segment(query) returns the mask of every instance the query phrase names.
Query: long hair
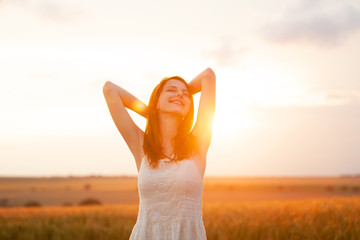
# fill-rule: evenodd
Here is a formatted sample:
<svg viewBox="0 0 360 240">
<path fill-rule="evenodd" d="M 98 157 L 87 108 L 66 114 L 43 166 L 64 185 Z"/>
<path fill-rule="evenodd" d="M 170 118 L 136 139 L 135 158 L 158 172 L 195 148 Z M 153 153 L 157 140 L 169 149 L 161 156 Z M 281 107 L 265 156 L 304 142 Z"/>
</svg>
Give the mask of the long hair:
<svg viewBox="0 0 360 240">
<path fill-rule="evenodd" d="M 149 163 L 152 168 L 157 168 L 159 160 L 168 157 L 164 155 L 161 142 L 160 125 L 159 117 L 158 113 L 157 104 L 161 93 L 166 82 L 172 79 L 178 80 L 184 83 L 187 89 L 190 93 L 189 86 L 186 81 L 182 78 L 178 76 L 164 77 L 159 84 L 155 87 L 151 95 L 148 106 L 148 114 L 146 127 L 144 137 L 143 149 L 149 160 Z M 192 95 L 189 93 L 190 104 L 190 108 L 188 112 L 177 128 L 177 135 L 173 138 L 174 144 L 173 153 L 174 151 L 174 157 L 169 160 L 171 161 L 179 161 L 191 156 L 197 149 L 195 136 L 190 132 L 193 124 L 194 112 L 194 104 Z"/>
</svg>

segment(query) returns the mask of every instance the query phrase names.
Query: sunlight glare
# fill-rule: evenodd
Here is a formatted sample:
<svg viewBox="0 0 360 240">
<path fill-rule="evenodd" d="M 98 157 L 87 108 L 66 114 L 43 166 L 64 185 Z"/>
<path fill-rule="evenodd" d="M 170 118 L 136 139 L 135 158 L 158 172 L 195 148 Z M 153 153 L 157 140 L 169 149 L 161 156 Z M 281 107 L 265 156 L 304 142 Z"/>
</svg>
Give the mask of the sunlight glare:
<svg viewBox="0 0 360 240">
<path fill-rule="evenodd" d="M 214 137 L 226 138 L 228 137 L 235 136 L 242 131 L 249 129 L 255 126 L 255 120 L 250 117 L 250 114 L 245 111 L 240 112 L 236 113 L 232 112 L 225 106 L 219 106 L 216 110 L 213 125 L 213 133 Z"/>
</svg>

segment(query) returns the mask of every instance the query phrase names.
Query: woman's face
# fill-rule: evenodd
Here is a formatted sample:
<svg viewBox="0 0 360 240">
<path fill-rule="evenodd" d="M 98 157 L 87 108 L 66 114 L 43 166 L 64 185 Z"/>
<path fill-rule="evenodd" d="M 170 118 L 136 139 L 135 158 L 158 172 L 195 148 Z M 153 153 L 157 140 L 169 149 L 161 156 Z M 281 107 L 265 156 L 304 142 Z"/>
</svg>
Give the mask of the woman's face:
<svg viewBox="0 0 360 240">
<path fill-rule="evenodd" d="M 189 112 L 191 101 L 190 103 L 189 93 L 185 84 L 179 80 L 173 79 L 169 79 L 165 84 L 160 95 L 158 100 L 157 107 L 160 112 L 173 113 L 178 114 L 183 117 Z"/>
</svg>

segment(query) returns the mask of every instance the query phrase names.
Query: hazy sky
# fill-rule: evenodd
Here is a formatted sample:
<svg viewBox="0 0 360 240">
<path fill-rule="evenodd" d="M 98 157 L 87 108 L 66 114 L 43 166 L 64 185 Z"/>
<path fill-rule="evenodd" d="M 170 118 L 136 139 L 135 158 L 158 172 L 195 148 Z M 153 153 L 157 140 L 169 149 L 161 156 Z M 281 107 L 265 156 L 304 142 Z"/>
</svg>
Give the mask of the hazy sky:
<svg viewBox="0 0 360 240">
<path fill-rule="evenodd" d="M 240 1 L 158 1 L 24 0 L 1 0 L 0 5 L 0 122 L 0 176 L 26 175 L 35 176 L 100 174 L 105 175 L 137 175 L 136 165 L 130 151 L 113 123 L 102 92 L 103 83 L 109 80 L 125 88 L 146 103 L 155 85 L 165 76 L 179 75 L 189 81 L 207 67 L 211 67 L 217 75 L 217 97 L 213 139 L 208 155 L 205 176 L 298 176 L 355 174 L 360 172 L 360 0 Z M 144 129 L 145 120 L 130 111 L 138 125 Z M 199 94 L 194 98 L 198 104 Z"/>
</svg>

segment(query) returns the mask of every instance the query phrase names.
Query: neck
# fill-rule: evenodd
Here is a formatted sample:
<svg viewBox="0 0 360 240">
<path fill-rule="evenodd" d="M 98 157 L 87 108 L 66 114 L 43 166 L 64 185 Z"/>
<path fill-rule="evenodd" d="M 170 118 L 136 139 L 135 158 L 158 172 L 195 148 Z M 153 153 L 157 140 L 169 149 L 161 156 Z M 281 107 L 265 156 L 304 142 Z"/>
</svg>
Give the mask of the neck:
<svg viewBox="0 0 360 240">
<path fill-rule="evenodd" d="M 168 156 L 172 155 L 173 151 L 173 146 L 172 139 L 176 136 L 179 123 L 179 117 L 172 114 L 163 113 L 159 113 L 160 129 L 162 140 L 163 153 Z"/>
</svg>

